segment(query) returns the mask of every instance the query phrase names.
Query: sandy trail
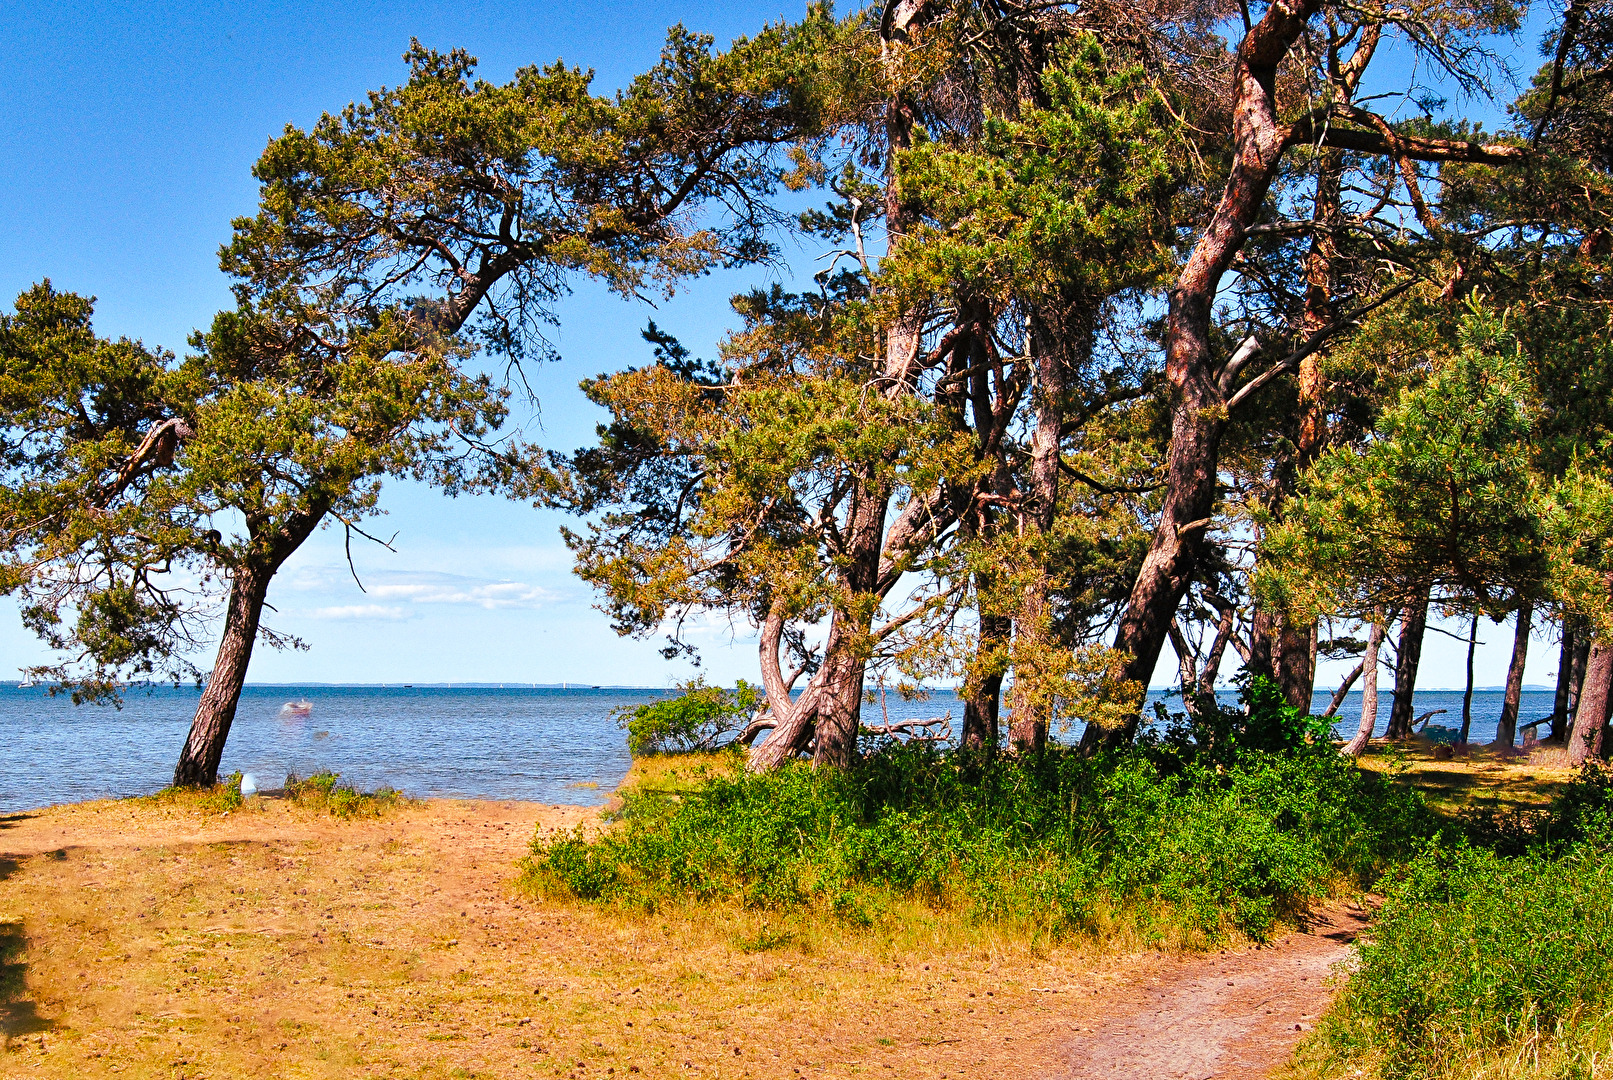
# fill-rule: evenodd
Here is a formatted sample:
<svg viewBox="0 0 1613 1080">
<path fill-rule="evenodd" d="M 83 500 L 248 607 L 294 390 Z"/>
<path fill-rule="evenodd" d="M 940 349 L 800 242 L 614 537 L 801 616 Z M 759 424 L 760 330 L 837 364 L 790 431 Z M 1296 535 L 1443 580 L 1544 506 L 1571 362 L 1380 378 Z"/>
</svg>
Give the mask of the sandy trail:
<svg viewBox="0 0 1613 1080">
<path fill-rule="evenodd" d="M 1267 1076 L 1283 1064 L 1326 1006 L 1333 992 L 1329 973 L 1348 956 L 1349 945 L 1364 926 L 1368 912 L 1359 907 L 1341 906 L 1322 913 L 1307 933 L 1292 933 L 1266 947 L 1253 947 L 1207 956 L 1185 956 L 1168 961 L 1148 978 L 1111 992 L 1103 1002 L 1108 1018 L 1068 1047 L 1069 1068 L 1051 1074 L 1065 1080 L 1242 1080 Z"/>
</svg>

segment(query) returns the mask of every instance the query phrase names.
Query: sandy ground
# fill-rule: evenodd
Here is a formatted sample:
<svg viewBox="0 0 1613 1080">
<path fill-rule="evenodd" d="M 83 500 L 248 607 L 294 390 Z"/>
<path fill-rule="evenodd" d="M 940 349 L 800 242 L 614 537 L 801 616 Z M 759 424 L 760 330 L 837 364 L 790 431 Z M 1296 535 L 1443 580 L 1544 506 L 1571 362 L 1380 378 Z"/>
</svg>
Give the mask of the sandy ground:
<svg viewBox="0 0 1613 1080">
<path fill-rule="evenodd" d="M 758 949 L 761 926 L 747 916 L 608 916 L 582 905 L 535 902 L 513 892 L 516 864 L 537 829 L 571 828 L 594 820 L 591 810 L 512 803 L 432 801 L 377 820 L 337 821 L 267 799 L 223 817 L 133 803 L 86 804 L 0 818 L 0 1076 L 13 1077 L 684 1077 L 1252 1077 L 1280 1064 L 1327 1001 L 1326 975 L 1357 920 L 1341 914 L 1319 934 L 1293 935 L 1274 947 L 1175 958 L 1155 953 L 1095 958 L 1061 950 L 1048 957 L 994 947 L 856 938 L 837 926 Z"/>
<path fill-rule="evenodd" d="M 1365 925 L 1366 910 L 1349 905 L 1321 913 L 1308 932 L 1287 935 L 1265 947 L 1240 949 L 1213 956 L 1186 955 L 1162 964 L 1154 973 L 1109 994 L 1106 1021 L 1070 1047 L 1071 1069 L 1062 1075 L 1070 1080 L 1243 1080 L 1267 1076 L 1282 1066 L 1328 1003 L 1332 973 L 1347 957 L 1349 944 Z"/>
</svg>

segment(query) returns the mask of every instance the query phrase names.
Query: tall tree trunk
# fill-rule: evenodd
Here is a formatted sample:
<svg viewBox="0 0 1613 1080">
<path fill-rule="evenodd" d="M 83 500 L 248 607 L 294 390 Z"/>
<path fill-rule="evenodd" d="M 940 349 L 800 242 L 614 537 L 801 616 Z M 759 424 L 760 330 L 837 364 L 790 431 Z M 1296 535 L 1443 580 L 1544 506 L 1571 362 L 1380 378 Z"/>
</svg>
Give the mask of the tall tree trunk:
<svg viewBox="0 0 1613 1080">
<path fill-rule="evenodd" d="M 840 603 L 835 607 L 821 667 L 808 688 L 816 690 L 814 764 L 844 767 L 856 759 L 864 679 L 871 648 L 870 633 L 881 597 L 877 589 L 886 518 L 891 492 L 884 482 L 870 477 L 857 482 L 848 508 Z M 885 104 L 887 252 L 894 253 L 917 219 L 915 209 L 901 199 L 897 174 L 899 153 L 911 147 L 915 120 L 915 104 L 904 90 L 898 89 Z M 903 312 L 886 325 L 885 393 L 892 396 L 911 392 L 923 326 L 912 314 Z M 908 30 L 933 15 L 931 0 L 899 0 L 888 9 L 882 30 L 884 63 L 891 68 L 907 38 Z"/>
<path fill-rule="evenodd" d="M 218 767 L 245 680 L 270 582 L 286 559 L 300 547 L 329 511 L 331 501 L 316 491 L 301 508 L 277 520 L 248 516 L 248 548 L 231 572 L 231 589 L 215 666 L 203 694 L 175 771 L 174 786 L 210 786 L 216 783 Z"/>
<path fill-rule="evenodd" d="M 982 675 L 971 674 L 964 686 L 964 709 L 960 745 L 973 750 L 991 750 L 997 746 L 999 739 L 999 709 L 1003 673 L 997 658 L 1004 650 L 1010 638 L 1013 623 L 1009 618 L 996 615 L 981 615 L 980 620 L 979 642 L 977 648 L 977 662 L 983 662 L 986 669 Z"/>
<path fill-rule="evenodd" d="M 1588 759 L 1600 759 L 1608 749 L 1604 744 L 1604 733 L 1613 704 L 1613 642 L 1586 628 L 1585 640 L 1580 646 L 1586 649 L 1586 660 L 1583 666 L 1568 749 L 1569 764 L 1578 766 Z M 1613 596 L 1613 573 L 1604 575 L 1604 585 Z"/>
<path fill-rule="evenodd" d="M 1170 395 L 1171 435 L 1160 518 L 1116 632 L 1114 648 L 1129 657 L 1122 676 L 1148 685 L 1173 619 L 1195 569 L 1214 505 L 1220 441 L 1226 424 L 1227 394 L 1217 382 L 1211 330 L 1214 304 L 1223 278 L 1257 217 L 1280 164 L 1289 132 L 1278 116 L 1275 88 L 1276 73 L 1322 0 L 1269 5 L 1258 23 L 1247 31 L 1237 51 L 1233 84 L 1233 161 L 1224 193 L 1170 292 L 1166 325 L 1165 372 Z M 1088 749 L 1132 740 L 1141 715 L 1122 728 L 1103 733 L 1090 724 L 1081 744 Z"/>
<path fill-rule="evenodd" d="M 1582 696 L 1584 682 L 1593 636 L 1589 627 L 1581 624 L 1576 635 L 1576 642 L 1570 679 L 1568 712 L 1569 722 L 1567 726 L 1570 736 L 1574 729 L 1573 719 L 1577 714 L 1578 704 Z"/>
<path fill-rule="evenodd" d="M 1323 332 L 1333 323 L 1338 254 L 1335 231 L 1341 216 L 1341 198 L 1344 152 L 1327 148 L 1318 153 L 1316 189 L 1313 200 L 1313 229 L 1306 261 L 1306 294 L 1302 328 L 1307 335 Z M 1324 380 L 1318 351 L 1301 359 L 1297 372 L 1298 420 L 1293 465 L 1278 481 L 1274 510 L 1280 511 L 1281 505 L 1297 488 L 1298 477 L 1320 456 L 1328 436 Z M 1290 705 L 1307 713 L 1312 712 L 1317 624 L 1298 625 L 1285 614 L 1276 639 L 1274 661 L 1276 679 Z"/>
<path fill-rule="evenodd" d="M 232 581 L 223 630 L 214 666 L 196 712 L 174 774 L 175 787 L 209 787 L 216 784 L 220 761 L 234 718 L 255 643 L 270 581 L 274 571 L 272 566 L 246 562 L 236 568 Z"/>
<path fill-rule="evenodd" d="M 817 689 L 814 764 L 844 767 L 856 760 L 864 678 L 872 644 L 870 632 L 880 599 L 877 589 L 887 507 L 890 494 L 882 484 L 870 482 L 861 487 L 852 502 L 846 534 L 846 561 L 841 573 L 842 600 L 832 616 L 822 666 L 813 681 Z"/>
<path fill-rule="evenodd" d="M 1357 759 L 1365 749 L 1375 730 L 1378 710 L 1379 653 L 1383 638 L 1384 630 L 1381 613 L 1376 612 L 1369 628 L 1366 647 L 1362 661 L 1363 694 L 1361 715 L 1357 732 L 1342 749 L 1344 756 Z"/>
<path fill-rule="evenodd" d="M 1509 667 L 1503 704 L 1498 722 L 1495 745 L 1505 750 L 1512 748 L 1516 740 L 1516 733 L 1521 697 L 1521 689 L 1531 629 L 1533 600 L 1525 600 L 1517 610 L 1515 638 Z"/>
<path fill-rule="evenodd" d="M 1414 692 L 1425 630 L 1429 599 L 1429 589 L 1425 587 L 1409 605 L 1405 613 L 1397 653 L 1394 694 L 1386 739 L 1390 741 L 1402 741 L 1411 737 L 1414 714 Z"/>
<path fill-rule="evenodd" d="M 1471 710 L 1474 682 L 1474 659 L 1479 615 L 1476 611 L 1472 616 L 1466 658 L 1466 672 L 1459 743 L 1463 745 L 1468 744 L 1471 725 Z"/>
<path fill-rule="evenodd" d="M 1562 637 L 1554 698 L 1551 730 L 1546 741 L 1559 744 L 1565 741 L 1569 729 L 1570 701 L 1573 669 L 1576 650 L 1576 619 L 1571 615 L 1565 614 L 1562 621 Z"/>
<path fill-rule="evenodd" d="M 856 759 L 864 678 L 872 644 L 871 630 L 882 596 L 877 589 L 890 491 L 884 482 L 867 476 L 854 482 L 850 497 L 839 587 L 841 594 L 833 610 L 822 663 L 801 698 L 810 698 L 810 714 L 798 706 L 789 732 L 777 731 L 751 753 L 748 766 L 753 770 L 769 769 L 801 751 L 810 721 L 815 765 L 846 766 Z M 916 219 L 915 210 L 901 199 L 896 170 L 900 152 L 911 147 L 915 110 L 909 94 L 898 88 L 885 103 L 885 211 L 888 251 L 894 253 Z M 900 313 L 886 326 L 885 393 L 892 396 L 911 392 L 923 326 L 909 313 Z M 883 61 L 892 69 L 911 29 L 933 15 L 931 0 L 899 0 L 887 6 L 881 26 Z"/>
<path fill-rule="evenodd" d="M 1613 703 L 1613 644 L 1598 637 L 1590 646 L 1582 691 L 1576 712 L 1573 731 L 1568 750 L 1569 764 L 1578 766 L 1589 759 L 1600 759 L 1608 748 L 1604 744 L 1604 731 L 1609 718 L 1609 710 Z"/>
</svg>

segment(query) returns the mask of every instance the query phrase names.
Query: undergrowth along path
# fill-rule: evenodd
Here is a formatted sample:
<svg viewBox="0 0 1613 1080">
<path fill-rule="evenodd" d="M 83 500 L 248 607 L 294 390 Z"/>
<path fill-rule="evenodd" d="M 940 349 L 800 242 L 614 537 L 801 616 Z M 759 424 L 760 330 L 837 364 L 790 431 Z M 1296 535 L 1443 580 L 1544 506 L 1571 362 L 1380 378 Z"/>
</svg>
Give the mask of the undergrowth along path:
<svg viewBox="0 0 1613 1080">
<path fill-rule="evenodd" d="M 1292 933 L 1269 944 L 1209 954 L 1186 954 L 1166 961 L 1144 978 L 1100 991 L 1083 1005 L 1096 1005 L 1104 1019 L 1070 1041 L 1065 1051 L 1068 1066 L 1049 1075 L 1060 1080 L 1252 1080 L 1270 1075 L 1282 1067 L 1332 999 L 1334 967 L 1347 958 L 1350 944 L 1365 926 L 1369 912 L 1358 905 L 1338 905 L 1318 913 L 1308 931 Z"/>
</svg>

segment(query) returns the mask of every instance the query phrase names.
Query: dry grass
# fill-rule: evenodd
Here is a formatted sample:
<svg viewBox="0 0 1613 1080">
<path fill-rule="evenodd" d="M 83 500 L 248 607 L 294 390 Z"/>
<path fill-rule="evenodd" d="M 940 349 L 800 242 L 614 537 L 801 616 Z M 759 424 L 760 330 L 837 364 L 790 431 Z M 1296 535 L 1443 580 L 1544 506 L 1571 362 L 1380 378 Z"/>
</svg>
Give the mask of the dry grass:
<svg viewBox="0 0 1613 1080">
<path fill-rule="evenodd" d="M 1474 747 L 1463 755 L 1445 761 L 1433 758 L 1434 743 L 1418 738 L 1398 747 L 1375 741 L 1359 761 L 1364 769 L 1390 773 L 1420 789 L 1434 808 L 1448 814 L 1469 810 L 1493 810 L 1544 809 L 1576 774 L 1561 759 L 1564 755 L 1544 747 L 1528 757 L 1500 755 L 1489 747 Z"/>
<path fill-rule="evenodd" d="M 920 920 L 896 936 L 850 933 L 843 926 L 778 925 L 755 913 L 695 911 L 635 921 L 567 903 L 533 902 L 511 892 L 516 866 L 536 828 L 570 828 L 593 819 L 592 811 L 521 804 L 436 801 L 397 808 L 381 819 L 338 820 L 275 800 L 256 799 L 228 814 L 169 800 L 86 804 L 0 818 L 0 1017 L 8 1037 L 0 1073 L 7 1076 L 234 1077 L 821 1076 L 978 1077 L 1028 1074 L 1059 1059 L 1070 1037 L 1093 1022 L 1097 987 L 1147 976 L 1161 962 L 1157 954 L 1097 958 L 1068 950 L 1041 956 L 965 925 Z M 651 765 L 646 781 L 674 783 L 677 767 Z"/>
<path fill-rule="evenodd" d="M 1504 1047 L 1474 1046 L 1446 1051 L 1447 1062 L 1427 1074 L 1427 1080 L 1609 1080 L 1613 1077 L 1613 1014 L 1606 1014 L 1579 1028 L 1572 1039 L 1557 1038 L 1554 1033 L 1525 1026 L 1525 1034 Z M 1280 1080 L 1382 1080 L 1397 1074 L 1381 1060 L 1347 1056 L 1328 1046 L 1323 1035 L 1309 1035 L 1285 1068 L 1274 1074 Z"/>
</svg>

